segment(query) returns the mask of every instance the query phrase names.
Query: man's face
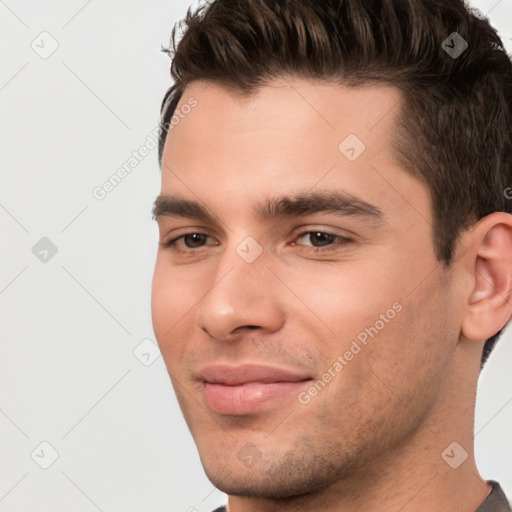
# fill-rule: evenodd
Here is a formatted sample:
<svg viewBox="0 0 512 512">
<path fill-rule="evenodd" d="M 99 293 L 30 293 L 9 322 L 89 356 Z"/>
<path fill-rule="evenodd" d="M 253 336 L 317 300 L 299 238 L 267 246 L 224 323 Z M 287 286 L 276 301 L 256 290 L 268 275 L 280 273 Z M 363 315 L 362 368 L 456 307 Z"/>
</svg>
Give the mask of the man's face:
<svg viewBox="0 0 512 512">
<path fill-rule="evenodd" d="M 159 247 L 153 282 L 152 309 L 154 330 L 183 413 L 195 441 L 207 475 L 217 487 L 229 494 L 284 498 L 312 491 L 369 468 L 420 433 L 446 389 L 446 376 L 458 338 L 461 314 L 447 286 L 450 275 L 436 259 L 432 241 L 432 212 L 426 188 L 396 164 L 389 143 L 401 96 L 395 88 L 371 86 L 354 88 L 317 82 L 279 80 L 261 89 L 254 97 L 242 99 L 218 85 L 195 82 L 186 89 L 176 111 L 187 113 L 169 132 L 164 150 L 161 195 L 196 202 L 209 215 L 202 218 L 183 208 L 184 203 L 161 205 L 158 217 L 161 242 L 181 237 L 173 247 Z M 193 97 L 198 105 L 179 110 Z"/>
</svg>

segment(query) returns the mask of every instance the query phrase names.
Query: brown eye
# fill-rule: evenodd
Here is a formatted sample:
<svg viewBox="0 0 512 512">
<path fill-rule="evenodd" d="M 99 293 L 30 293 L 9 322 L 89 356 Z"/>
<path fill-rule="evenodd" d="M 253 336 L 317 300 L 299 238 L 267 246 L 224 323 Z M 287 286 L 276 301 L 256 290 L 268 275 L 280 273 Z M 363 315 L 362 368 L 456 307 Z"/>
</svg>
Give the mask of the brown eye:
<svg viewBox="0 0 512 512">
<path fill-rule="evenodd" d="M 205 241 L 208 237 L 206 235 L 198 233 L 192 233 L 190 234 L 184 235 L 182 238 L 184 243 L 187 248 L 196 248 L 201 246 Z"/>
<path fill-rule="evenodd" d="M 323 232 L 309 232 L 309 236 L 313 246 L 318 247 L 322 247 L 330 244 L 334 242 L 338 236 Z"/>
<path fill-rule="evenodd" d="M 345 238 L 334 234 L 321 231 L 308 231 L 300 234 L 297 238 L 300 239 L 309 240 L 310 243 L 302 243 L 297 245 L 311 246 L 314 247 L 324 247 L 328 246 L 332 244 L 338 240 L 346 240 Z"/>
<path fill-rule="evenodd" d="M 194 232 L 192 233 L 188 233 L 161 243 L 160 244 L 162 247 L 170 249 L 177 253 L 194 252 L 194 249 L 197 249 L 207 245 L 207 242 L 210 237 L 208 235 L 201 233 Z"/>
<path fill-rule="evenodd" d="M 313 230 L 305 231 L 297 235 L 296 241 L 291 245 L 300 247 L 302 251 L 317 254 L 319 255 L 323 253 L 327 254 L 336 251 L 340 251 L 353 242 L 353 240 L 344 236 L 320 230 Z"/>
</svg>

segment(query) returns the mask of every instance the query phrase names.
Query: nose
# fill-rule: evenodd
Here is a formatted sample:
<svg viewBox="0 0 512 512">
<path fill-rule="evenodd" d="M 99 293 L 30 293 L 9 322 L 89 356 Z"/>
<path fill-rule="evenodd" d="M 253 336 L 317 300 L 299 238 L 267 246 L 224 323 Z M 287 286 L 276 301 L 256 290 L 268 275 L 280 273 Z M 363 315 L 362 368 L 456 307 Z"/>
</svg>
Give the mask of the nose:
<svg viewBox="0 0 512 512">
<path fill-rule="evenodd" d="M 279 296 L 279 282 L 274 273 L 267 268 L 269 261 L 264 251 L 257 259 L 249 263 L 245 260 L 232 248 L 225 251 L 218 259 L 209 284 L 209 289 L 200 302 L 196 310 L 196 324 L 212 338 L 221 341 L 232 341 L 244 335 L 246 331 L 258 329 L 262 332 L 275 332 L 281 328 L 285 317 L 283 304 Z"/>
</svg>

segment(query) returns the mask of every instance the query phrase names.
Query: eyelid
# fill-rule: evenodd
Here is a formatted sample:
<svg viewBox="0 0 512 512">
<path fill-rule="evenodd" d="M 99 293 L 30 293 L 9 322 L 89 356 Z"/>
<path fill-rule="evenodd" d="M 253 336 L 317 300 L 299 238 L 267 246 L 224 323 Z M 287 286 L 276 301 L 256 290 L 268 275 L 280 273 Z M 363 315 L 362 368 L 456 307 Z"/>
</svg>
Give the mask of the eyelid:
<svg viewBox="0 0 512 512">
<path fill-rule="evenodd" d="M 316 225 L 313 223 L 308 224 L 304 224 L 294 230 L 294 237 L 305 232 L 321 232 L 332 235 L 339 236 L 345 238 L 357 238 L 358 236 L 356 232 L 352 231 L 346 227 L 336 227 L 320 223 Z"/>
<path fill-rule="evenodd" d="M 306 224 L 296 228 L 293 232 L 291 236 L 296 237 L 303 235 L 307 233 L 315 233 L 319 232 L 338 237 L 346 239 L 353 239 L 357 238 L 357 234 L 345 228 L 333 227 L 320 224 L 316 225 L 312 224 Z"/>
<path fill-rule="evenodd" d="M 216 238 L 211 234 L 211 230 L 207 227 L 198 225 L 193 227 L 193 225 L 184 227 L 172 229 L 162 229 L 160 233 L 169 231 L 167 234 L 160 236 L 161 243 L 163 243 L 186 236 L 192 234 L 201 234 L 207 236 L 211 238 Z"/>
<path fill-rule="evenodd" d="M 311 234 L 321 233 L 334 238 L 331 244 L 324 246 L 319 246 L 300 244 L 293 242 L 292 246 L 299 246 L 304 247 L 307 252 L 316 253 L 325 253 L 339 251 L 342 247 L 354 242 L 353 238 L 323 229 L 316 228 L 303 230 L 294 236 L 294 240 L 298 239 Z"/>
<path fill-rule="evenodd" d="M 307 229 L 296 234 L 294 238 L 301 238 L 305 236 L 306 235 L 320 233 L 340 239 L 349 239 L 349 237 L 344 236 L 337 233 L 331 232 L 324 229 Z"/>
<path fill-rule="evenodd" d="M 215 238 L 210 235 L 202 231 L 197 230 L 193 230 L 176 235 L 168 236 L 164 237 L 160 242 L 159 240 L 159 245 L 164 247 L 175 246 L 177 241 L 183 240 L 186 236 L 194 234 L 203 235 L 208 238 L 213 239 Z M 183 251 L 196 251 L 193 249 L 187 248 Z M 205 246 L 197 248 L 200 249 Z"/>
</svg>

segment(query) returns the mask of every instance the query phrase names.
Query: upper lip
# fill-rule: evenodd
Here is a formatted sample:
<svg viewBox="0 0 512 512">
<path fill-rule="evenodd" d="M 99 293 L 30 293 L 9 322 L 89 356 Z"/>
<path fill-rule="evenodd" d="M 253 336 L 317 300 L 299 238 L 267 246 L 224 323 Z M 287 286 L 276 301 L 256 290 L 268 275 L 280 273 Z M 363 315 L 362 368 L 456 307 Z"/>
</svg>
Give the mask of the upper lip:
<svg viewBox="0 0 512 512">
<path fill-rule="evenodd" d="M 199 379 L 205 382 L 229 385 L 237 385 L 252 382 L 272 383 L 277 382 L 298 382 L 312 377 L 302 371 L 285 369 L 277 367 L 251 364 L 244 364 L 236 366 L 217 364 L 203 367 L 199 374 Z"/>
</svg>

